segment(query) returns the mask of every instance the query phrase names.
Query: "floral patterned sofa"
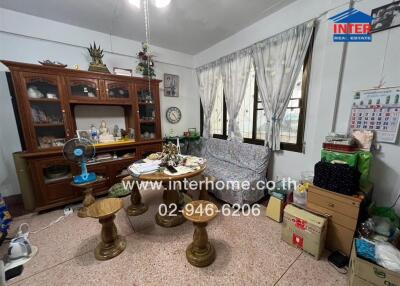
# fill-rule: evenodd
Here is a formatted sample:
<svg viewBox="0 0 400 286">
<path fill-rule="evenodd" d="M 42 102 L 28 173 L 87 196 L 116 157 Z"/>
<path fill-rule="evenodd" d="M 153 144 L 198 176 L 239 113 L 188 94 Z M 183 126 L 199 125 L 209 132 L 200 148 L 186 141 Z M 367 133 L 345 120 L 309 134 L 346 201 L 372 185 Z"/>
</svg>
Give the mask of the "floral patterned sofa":
<svg viewBox="0 0 400 286">
<path fill-rule="evenodd" d="M 188 149 L 188 154 L 201 157 L 207 159 L 207 167 L 203 175 L 209 177 L 216 181 L 223 181 L 225 185 L 224 189 L 219 190 L 215 188 L 208 190 L 218 198 L 231 204 L 251 204 L 256 202 L 262 198 L 265 194 L 264 188 L 257 188 L 256 183 L 261 180 L 266 182 L 266 174 L 270 156 L 270 151 L 266 147 L 262 146 L 212 138 L 206 139 L 201 137 L 200 140 L 191 142 Z M 241 188 L 242 181 L 248 181 L 251 188 Z M 228 182 L 238 182 L 240 183 L 228 184 Z"/>
</svg>

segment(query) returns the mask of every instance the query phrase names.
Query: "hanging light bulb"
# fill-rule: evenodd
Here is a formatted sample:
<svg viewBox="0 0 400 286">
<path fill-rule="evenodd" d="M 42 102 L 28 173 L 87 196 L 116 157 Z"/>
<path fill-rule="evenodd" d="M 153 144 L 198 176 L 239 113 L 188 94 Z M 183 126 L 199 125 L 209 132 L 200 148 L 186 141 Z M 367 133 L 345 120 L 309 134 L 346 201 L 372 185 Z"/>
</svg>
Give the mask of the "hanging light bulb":
<svg viewBox="0 0 400 286">
<path fill-rule="evenodd" d="M 140 9 L 141 5 L 141 0 L 129 0 L 129 2 L 132 6 L 133 5 L 139 9 Z"/>
<path fill-rule="evenodd" d="M 156 7 L 159 8 L 163 8 L 169 5 L 171 1 L 172 0 L 154 0 L 153 2 Z"/>
</svg>

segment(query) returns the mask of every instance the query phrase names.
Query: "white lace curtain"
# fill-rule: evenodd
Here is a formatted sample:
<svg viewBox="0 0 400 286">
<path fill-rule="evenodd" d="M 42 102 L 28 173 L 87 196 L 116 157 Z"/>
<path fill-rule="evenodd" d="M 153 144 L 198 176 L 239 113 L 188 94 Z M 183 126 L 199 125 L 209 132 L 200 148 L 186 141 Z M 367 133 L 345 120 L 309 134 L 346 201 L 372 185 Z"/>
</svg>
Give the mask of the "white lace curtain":
<svg viewBox="0 0 400 286">
<path fill-rule="evenodd" d="M 242 51 L 223 59 L 221 66 L 221 72 L 224 94 L 225 94 L 227 111 L 229 116 L 228 129 L 228 140 L 242 141 L 242 137 L 237 119 L 238 114 L 242 104 L 252 63 L 251 54 L 247 51 Z"/>
<path fill-rule="evenodd" d="M 280 150 L 280 129 L 282 120 L 284 116 L 297 78 L 301 70 L 310 41 L 312 34 L 314 21 L 310 21 L 286 31 L 266 40 L 252 46 L 257 82 L 259 93 L 267 119 L 265 144 L 273 150 Z"/>
<path fill-rule="evenodd" d="M 273 150 L 280 150 L 280 126 L 290 99 L 296 80 L 303 64 L 313 31 L 314 19 L 277 35 L 257 43 L 245 49 L 222 58 L 214 62 L 197 69 L 199 83 L 200 97 L 203 105 L 204 119 L 203 136 L 207 138 L 210 136 L 210 121 L 217 91 L 220 86 L 222 77 L 227 110 L 229 116 L 228 133 L 228 138 L 234 140 L 242 140 L 242 138 L 237 120 L 237 116 L 243 101 L 247 82 L 251 66 L 254 62 L 259 93 L 267 120 L 265 144 Z"/>
<path fill-rule="evenodd" d="M 214 105 L 217 92 L 221 84 L 220 66 L 214 65 L 206 68 L 197 70 L 199 93 L 203 109 L 204 118 L 203 125 L 203 137 L 208 138 L 210 137 L 210 132 L 211 116 Z"/>
</svg>

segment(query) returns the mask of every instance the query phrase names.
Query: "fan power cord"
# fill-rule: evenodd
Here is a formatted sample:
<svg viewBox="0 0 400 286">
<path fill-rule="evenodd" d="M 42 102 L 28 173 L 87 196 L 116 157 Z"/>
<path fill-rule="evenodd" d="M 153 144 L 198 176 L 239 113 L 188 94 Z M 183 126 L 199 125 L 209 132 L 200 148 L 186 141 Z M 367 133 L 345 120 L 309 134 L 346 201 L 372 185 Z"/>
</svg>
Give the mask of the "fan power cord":
<svg viewBox="0 0 400 286">
<path fill-rule="evenodd" d="M 21 223 L 18 229 L 18 236 L 22 235 L 26 235 L 27 237 L 31 232 L 31 234 L 35 234 L 40 232 L 62 221 L 67 217 L 73 214 L 73 209 L 69 207 L 66 207 L 64 210 L 64 215 L 61 216 L 55 220 L 51 222 L 46 226 L 34 231 L 29 231 L 30 227 L 28 223 Z M 23 231 L 23 227 L 26 227 L 25 231 Z"/>
</svg>

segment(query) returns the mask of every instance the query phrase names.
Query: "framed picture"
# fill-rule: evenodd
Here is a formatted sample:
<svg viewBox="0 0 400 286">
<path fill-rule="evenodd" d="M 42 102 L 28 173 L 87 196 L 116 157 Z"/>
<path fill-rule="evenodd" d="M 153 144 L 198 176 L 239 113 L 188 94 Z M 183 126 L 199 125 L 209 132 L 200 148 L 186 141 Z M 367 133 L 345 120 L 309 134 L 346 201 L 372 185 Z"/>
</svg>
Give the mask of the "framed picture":
<svg viewBox="0 0 400 286">
<path fill-rule="evenodd" d="M 117 75 L 132 76 L 133 74 L 132 75 L 132 71 L 131 69 L 127 69 L 114 67 L 113 70 L 114 74 Z"/>
<path fill-rule="evenodd" d="M 371 33 L 381 31 L 395 27 L 400 26 L 400 1 L 398 1 L 373 9 L 371 12 L 372 21 L 371 26 Z"/>
<path fill-rule="evenodd" d="M 179 95 L 179 76 L 177 75 L 168 74 L 164 74 L 164 95 L 170 97 L 178 97 Z"/>
<path fill-rule="evenodd" d="M 91 132 L 88 130 L 76 130 L 77 135 L 79 139 L 83 138 L 88 140 L 91 141 L 92 141 Z"/>
</svg>

